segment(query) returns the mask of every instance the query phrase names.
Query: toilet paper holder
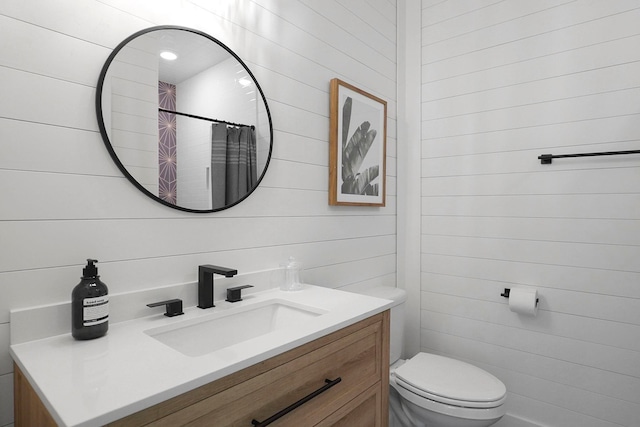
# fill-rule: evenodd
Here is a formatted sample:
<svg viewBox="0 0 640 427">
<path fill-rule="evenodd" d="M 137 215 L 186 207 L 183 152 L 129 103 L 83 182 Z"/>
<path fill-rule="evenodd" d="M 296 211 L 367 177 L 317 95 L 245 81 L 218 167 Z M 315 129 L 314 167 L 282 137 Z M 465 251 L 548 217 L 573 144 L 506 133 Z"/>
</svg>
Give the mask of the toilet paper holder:
<svg viewBox="0 0 640 427">
<path fill-rule="evenodd" d="M 510 288 L 504 288 L 503 294 L 502 292 L 500 295 L 501 296 L 507 298 L 509 298 L 510 294 Z M 536 298 L 536 306 L 537 306 L 539 302 L 539 298 Z"/>
</svg>

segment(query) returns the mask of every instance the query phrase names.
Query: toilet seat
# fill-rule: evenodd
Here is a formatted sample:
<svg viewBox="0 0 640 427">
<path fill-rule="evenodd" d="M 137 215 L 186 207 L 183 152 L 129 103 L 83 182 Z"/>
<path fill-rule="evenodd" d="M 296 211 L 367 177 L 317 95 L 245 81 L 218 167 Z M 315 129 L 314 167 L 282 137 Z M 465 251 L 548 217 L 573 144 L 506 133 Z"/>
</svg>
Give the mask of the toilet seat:
<svg viewBox="0 0 640 427">
<path fill-rule="evenodd" d="M 420 353 L 395 369 L 395 381 L 397 385 L 420 397 L 447 405 L 465 408 L 487 409 L 501 406 L 506 399 L 506 388 L 502 382 L 489 373 L 477 367 L 461 361 L 427 353 Z"/>
<path fill-rule="evenodd" d="M 466 425 L 461 420 L 468 420 L 473 422 L 473 425 L 490 425 L 500 419 L 506 412 L 506 408 L 504 404 L 491 408 L 473 408 L 450 405 L 442 403 L 422 397 L 398 385 L 394 374 L 390 378 L 390 387 L 394 388 L 404 401 L 400 400 L 403 409 L 417 415 L 417 419 L 427 419 L 434 418 L 428 415 L 431 413 L 435 414 L 435 418 L 439 418 L 440 416 L 451 417 L 456 420 L 456 424 L 446 424 L 449 425 Z M 475 424 L 486 420 L 491 424 Z"/>
</svg>

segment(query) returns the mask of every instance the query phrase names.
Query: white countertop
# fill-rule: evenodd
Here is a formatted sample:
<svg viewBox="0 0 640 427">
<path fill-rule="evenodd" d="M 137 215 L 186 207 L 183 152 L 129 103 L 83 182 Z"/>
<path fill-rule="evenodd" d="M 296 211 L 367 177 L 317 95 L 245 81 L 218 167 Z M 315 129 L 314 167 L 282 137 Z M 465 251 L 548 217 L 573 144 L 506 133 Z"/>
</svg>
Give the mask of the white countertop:
<svg viewBox="0 0 640 427">
<path fill-rule="evenodd" d="M 159 314 L 129 321 L 111 324 L 107 336 L 89 341 L 75 341 L 70 333 L 10 346 L 12 356 L 56 421 L 63 426 L 99 426 L 116 420 L 186 392 L 325 335 L 390 308 L 392 301 L 306 284 L 302 291 L 286 292 L 275 289 L 243 296 L 244 300 L 234 304 L 216 300 L 216 307 L 204 310 L 194 307 L 185 308 L 184 315 L 171 318 Z M 197 357 L 186 356 L 148 335 L 144 331 L 241 307 L 263 302 L 270 299 L 278 299 L 319 308 L 328 312 L 306 321 Z M 215 340 L 215 335 L 202 338 Z"/>
</svg>

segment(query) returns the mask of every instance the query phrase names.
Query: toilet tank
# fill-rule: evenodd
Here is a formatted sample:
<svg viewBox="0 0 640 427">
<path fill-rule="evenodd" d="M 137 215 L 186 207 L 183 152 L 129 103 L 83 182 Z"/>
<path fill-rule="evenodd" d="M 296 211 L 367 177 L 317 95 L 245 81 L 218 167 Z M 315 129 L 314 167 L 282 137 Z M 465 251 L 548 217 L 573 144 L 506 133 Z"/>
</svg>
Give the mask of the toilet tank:
<svg viewBox="0 0 640 427">
<path fill-rule="evenodd" d="M 385 299 L 392 300 L 394 303 L 390 311 L 390 364 L 392 364 L 402 357 L 404 338 L 405 304 L 407 295 L 405 290 L 393 287 L 381 286 L 358 291 L 358 293 Z"/>
</svg>

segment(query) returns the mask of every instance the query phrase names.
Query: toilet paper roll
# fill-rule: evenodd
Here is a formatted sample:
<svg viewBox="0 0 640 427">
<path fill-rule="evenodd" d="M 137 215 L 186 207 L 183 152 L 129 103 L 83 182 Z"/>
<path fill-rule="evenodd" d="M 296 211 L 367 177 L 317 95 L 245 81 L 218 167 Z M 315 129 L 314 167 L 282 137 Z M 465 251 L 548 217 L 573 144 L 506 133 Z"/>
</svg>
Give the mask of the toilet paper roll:
<svg viewBox="0 0 640 427">
<path fill-rule="evenodd" d="M 509 295 L 509 309 L 513 312 L 536 317 L 538 308 L 537 301 L 538 299 L 537 290 L 526 288 L 511 288 Z"/>
</svg>

